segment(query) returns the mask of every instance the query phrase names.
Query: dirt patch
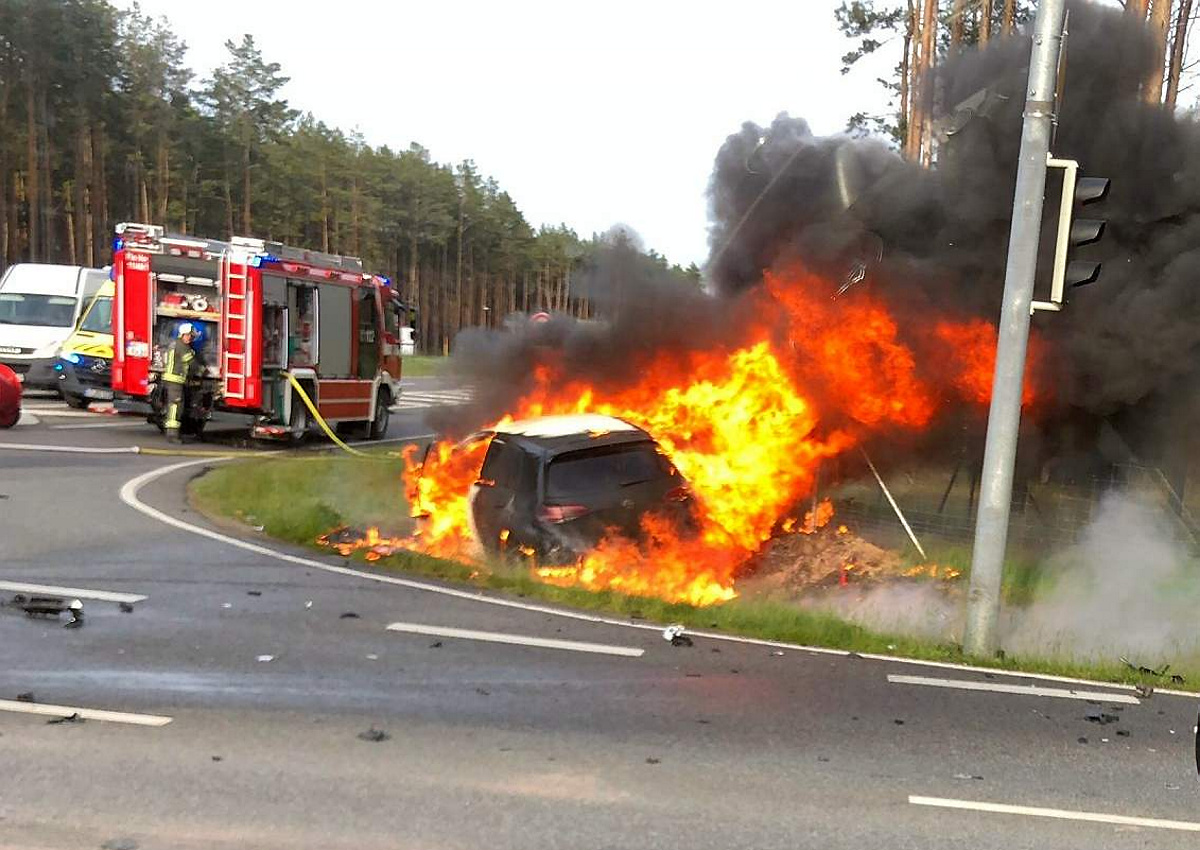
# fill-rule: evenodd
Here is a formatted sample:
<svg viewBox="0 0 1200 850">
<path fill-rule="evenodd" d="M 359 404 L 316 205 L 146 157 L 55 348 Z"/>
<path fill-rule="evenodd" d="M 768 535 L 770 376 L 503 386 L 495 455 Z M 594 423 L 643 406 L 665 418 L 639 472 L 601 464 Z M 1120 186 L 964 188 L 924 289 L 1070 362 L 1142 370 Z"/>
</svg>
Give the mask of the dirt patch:
<svg viewBox="0 0 1200 850">
<path fill-rule="evenodd" d="M 780 535 L 770 541 L 753 561 L 748 571 L 755 586 L 764 591 L 775 590 L 797 592 L 812 588 L 896 578 L 905 572 L 900 555 L 875 545 L 841 527 L 830 524 L 811 533 L 797 532 Z"/>
</svg>

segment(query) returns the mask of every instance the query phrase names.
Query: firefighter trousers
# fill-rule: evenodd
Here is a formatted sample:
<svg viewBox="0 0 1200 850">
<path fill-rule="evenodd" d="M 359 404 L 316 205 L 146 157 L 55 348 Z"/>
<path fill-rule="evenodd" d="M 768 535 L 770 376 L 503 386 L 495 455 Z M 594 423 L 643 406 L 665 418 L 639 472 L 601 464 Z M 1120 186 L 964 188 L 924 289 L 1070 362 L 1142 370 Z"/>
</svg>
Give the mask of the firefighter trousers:
<svg viewBox="0 0 1200 850">
<path fill-rule="evenodd" d="M 184 411 L 184 384 L 164 380 L 165 400 L 164 429 L 168 440 L 179 440 L 181 424 Z"/>
</svg>

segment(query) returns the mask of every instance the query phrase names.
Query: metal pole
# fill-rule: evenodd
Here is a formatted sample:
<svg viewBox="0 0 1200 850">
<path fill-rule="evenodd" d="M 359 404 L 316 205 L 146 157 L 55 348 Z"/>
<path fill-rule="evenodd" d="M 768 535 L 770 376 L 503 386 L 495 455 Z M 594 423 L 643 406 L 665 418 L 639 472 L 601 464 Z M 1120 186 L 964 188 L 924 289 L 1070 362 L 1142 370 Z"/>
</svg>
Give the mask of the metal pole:
<svg viewBox="0 0 1200 850">
<path fill-rule="evenodd" d="M 964 651 L 970 655 L 991 656 L 997 648 L 997 625 L 1021 408 L 1022 390 L 1050 140 L 1054 118 L 1054 98 L 1066 0 L 1040 0 L 1035 24 L 1014 201 L 994 378 L 984 458 L 964 634 Z"/>
</svg>

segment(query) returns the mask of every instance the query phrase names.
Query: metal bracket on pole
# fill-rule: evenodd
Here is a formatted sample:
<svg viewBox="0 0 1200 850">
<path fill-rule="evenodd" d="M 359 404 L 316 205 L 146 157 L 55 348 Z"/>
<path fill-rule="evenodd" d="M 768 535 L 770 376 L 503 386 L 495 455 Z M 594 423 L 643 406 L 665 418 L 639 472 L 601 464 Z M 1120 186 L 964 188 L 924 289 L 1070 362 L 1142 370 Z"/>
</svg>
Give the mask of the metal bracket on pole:
<svg viewBox="0 0 1200 850">
<path fill-rule="evenodd" d="M 1030 307 L 1031 315 L 1039 310 L 1058 311 L 1062 309 L 1064 287 L 1077 176 L 1079 166 L 1076 160 L 1055 159 L 1052 154 L 1047 154 L 1047 167 L 1063 169 L 1063 180 L 1057 229 L 1054 261 L 1051 282 L 1051 290 L 1050 301 L 1032 301 Z"/>
</svg>

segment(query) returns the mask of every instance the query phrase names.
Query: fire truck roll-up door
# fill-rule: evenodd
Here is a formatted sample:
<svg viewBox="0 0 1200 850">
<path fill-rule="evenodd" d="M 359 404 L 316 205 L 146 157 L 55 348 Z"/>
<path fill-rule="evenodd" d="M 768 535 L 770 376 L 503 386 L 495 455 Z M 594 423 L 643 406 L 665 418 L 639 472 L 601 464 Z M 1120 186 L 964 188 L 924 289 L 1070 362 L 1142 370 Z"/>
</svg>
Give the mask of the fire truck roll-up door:
<svg viewBox="0 0 1200 850">
<path fill-rule="evenodd" d="M 151 255 L 143 251 L 124 249 L 115 254 L 113 267 L 116 284 L 114 306 L 114 359 L 112 371 L 113 390 L 142 398 L 147 395 L 152 351 L 153 315 L 153 289 L 151 273 Z"/>
</svg>

